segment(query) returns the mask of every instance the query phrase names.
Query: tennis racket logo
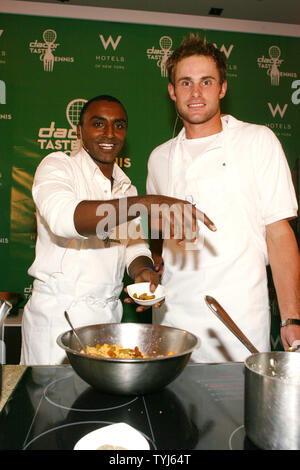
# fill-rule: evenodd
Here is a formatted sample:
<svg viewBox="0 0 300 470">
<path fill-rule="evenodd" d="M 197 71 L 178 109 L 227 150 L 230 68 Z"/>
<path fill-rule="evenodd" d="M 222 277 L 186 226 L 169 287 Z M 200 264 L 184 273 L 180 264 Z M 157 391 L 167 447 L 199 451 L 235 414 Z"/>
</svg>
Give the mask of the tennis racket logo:
<svg viewBox="0 0 300 470">
<path fill-rule="evenodd" d="M 162 77 L 167 77 L 167 73 L 166 64 L 169 57 L 173 51 L 171 50 L 173 43 L 171 37 L 167 36 L 162 36 L 159 40 L 159 47 L 161 48 L 156 48 L 153 46 L 146 51 L 147 57 L 151 60 L 155 60 L 157 65 L 160 69 Z"/>
<path fill-rule="evenodd" d="M 278 67 L 279 66 L 281 62 L 279 60 L 281 53 L 281 49 L 277 46 L 271 46 L 269 49 L 269 57 L 271 58 L 272 64 L 270 75 L 271 81 L 271 85 L 276 86 L 280 85 L 279 84 L 280 77 L 280 73 Z"/>
<path fill-rule="evenodd" d="M 168 36 L 162 36 L 159 41 L 159 43 L 161 50 L 162 53 L 161 60 L 156 64 L 160 67 L 161 71 L 161 76 L 163 77 L 167 77 L 167 74 L 166 63 L 171 53 L 170 51 L 173 43 L 171 38 Z"/>
<path fill-rule="evenodd" d="M 55 59 L 52 51 L 54 48 L 54 44 L 57 37 L 57 35 L 55 31 L 51 29 L 48 29 L 43 32 L 43 38 L 45 45 L 46 49 L 44 54 L 43 54 L 42 58 L 44 65 L 44 71 L 48 72 L 52 72 Z"/>
<path fill-rule="evenodd" d="M 281 53 L 281 49 L 275 45 L 271 45 L 268 50 L 269 57 L 263 55 L 262 57 L 257 58 L 257 63 L 260 68 L 265 69 L 267 74 L 270 78 L 271 86 L 279 86 L 280 79 L 284 76 L 294 76 L 294 73 L 283 72 L 279 72 L 279 68 L 283 61 L 283 59 L 280 59 Z"/>
<path fill-rule="evenodd" d="M 87 101 L 86 99 L 78 98 L 77 98 L 68 103 L 66 110 L 66 117 L 69 124 L 73 131 L 76 131 L 76 127 L 79 122 L 79 121 L 81 110 L 84 105 Z"/>
<path fill-rule="evenodd" d="M 66 110 L 66 117 L 72 131 L 70 132 L 76 133 L 77 128 L 77 124 L 79 124 L 79 122 L 81 110 L 84 105 L 87 101 L 86 99 L 78 98 L 77 98 L 68 103 Z M 72 142 L 72 148 L 71 155 L 75 154 L 80 149 L 81 145 L 81 141 L 77 140 Z"/>
</svg>

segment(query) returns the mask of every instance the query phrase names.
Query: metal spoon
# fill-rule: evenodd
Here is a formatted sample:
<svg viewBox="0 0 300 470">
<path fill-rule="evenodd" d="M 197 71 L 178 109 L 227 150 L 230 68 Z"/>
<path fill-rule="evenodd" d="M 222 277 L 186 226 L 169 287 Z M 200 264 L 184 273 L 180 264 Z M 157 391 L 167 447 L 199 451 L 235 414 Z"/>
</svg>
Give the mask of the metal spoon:
<svg viewBox="0 0 300 470">
<path fill-rule="evenodd" d="M 231 318 L 221 306 L 213 297 L 209 296 L 205 296 L 205 300 L 207 304 L 210 309 L 225 325 L 244 345 L 251 353 L 259 353 L 259 352 L 250 341 L 243 333 L 233 321 Z"/>
<path fill-rule="evenodd" d="M 83 350 L 84 351 L 86 351 L 86 349 L 79 337 L 75 329 L 72 324 L 68 314 L 65 310 L 64 314 L 66 319 L 70 326 L 75 337 Z"/>
</svg>

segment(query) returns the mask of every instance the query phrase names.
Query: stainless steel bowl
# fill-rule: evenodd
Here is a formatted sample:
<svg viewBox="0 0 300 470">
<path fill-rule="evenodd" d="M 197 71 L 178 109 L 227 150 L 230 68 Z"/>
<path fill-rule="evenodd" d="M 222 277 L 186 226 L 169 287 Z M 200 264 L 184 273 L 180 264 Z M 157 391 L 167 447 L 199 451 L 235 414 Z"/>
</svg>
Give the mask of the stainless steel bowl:
<svg viewBox="0 0 300 470">
<path fill-rule="evenodd" d="M 91 325 L 75 329 L 85 345 L 94 346 L 98 343 L 117 344 L 127 348 L 133 348 L 137 346 L 146 355 L 157 356 L 150 359 L 118 359 L 94 357 L 80 353 L 80 347 L 71 330 L 60 335 L 57 339 L 58 345 L 64 349 L 71 364 L 77 374 L 85 381 L 98 390 L 110 393 L 126 395 L 135 395 L 144 394 L 156 391 L 164 387 L 175 379 L 184 369 L 192 353 L 200 345 L 197 337 L 191 333 L 184 330 L 158 325 L 135 323 L 112 323 Z M 167 356 L 168 351 L 174 351 L 175 355 Z M 160 358 L 159 354 L 165 356 Z"/>
</svg>

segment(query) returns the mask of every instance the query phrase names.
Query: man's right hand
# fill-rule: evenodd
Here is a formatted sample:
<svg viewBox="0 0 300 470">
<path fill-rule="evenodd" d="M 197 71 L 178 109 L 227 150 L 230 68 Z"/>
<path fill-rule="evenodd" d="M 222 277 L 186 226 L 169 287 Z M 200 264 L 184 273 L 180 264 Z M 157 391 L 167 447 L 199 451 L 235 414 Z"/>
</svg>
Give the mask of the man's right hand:
<svg viewBox="0 0 300 470">
<path fill-rule="evenodd" d="M 151 234 L 150 238 L 158 238 L 158 233 L 164 239 L 177 239 L 179 243 L 185 241 L 194 242 L 199 236 L 198 220 L 199 220 L 207 226 L 212 231 L 216 231 L 216 228 L 212 221 L 201 211 L 188 201 L 162 196 L 157 196 L 157 202 L 151 204 L 149 223 Z"/>
</svg>

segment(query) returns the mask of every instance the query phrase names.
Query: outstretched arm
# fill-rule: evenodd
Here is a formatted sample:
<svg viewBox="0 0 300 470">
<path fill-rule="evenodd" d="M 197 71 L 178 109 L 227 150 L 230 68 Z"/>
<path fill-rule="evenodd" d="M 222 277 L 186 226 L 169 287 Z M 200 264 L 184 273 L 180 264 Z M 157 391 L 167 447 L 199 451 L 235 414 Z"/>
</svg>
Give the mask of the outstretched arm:
<svg viewBox="0 0 300 470">
<path fill-rule="evenodd" d="M 75 227 L 78 233 L 84 236 L 95 235 L 100 232 L 108 231 L 143 214 L 151 217 L 151 221 L 155 226 L 155 231 L 159 226 L 159 230 L 165 230 L 170 238 L 180 238 L 185 239 L 192 233 L 196 233 L 197 229 L 197 220 L 201 220 L 210 230 L 216 230 L 211 220 L 204 214 L 187 201 L 160 195 L 147 195 L 145 196 L 135 196 L 105 201 L 81 201 L 77 206 L 74 213 L 74 221 Z"/>
<path fill-rule="evenodd" d="M 275 287 L 282 321 L 289 319 L 296 319 L 300 321 L 300 261 L 298 244 L 293 231 L 287 219 L 267 225 L 266 236 L 270 265 Z M 281 336 L 283 344 L 285 350 L 291 346 L 295 340 L 300 340 L 300 325 L 295 325 L 291 324 L 281 328 Z"/>
</svg>

